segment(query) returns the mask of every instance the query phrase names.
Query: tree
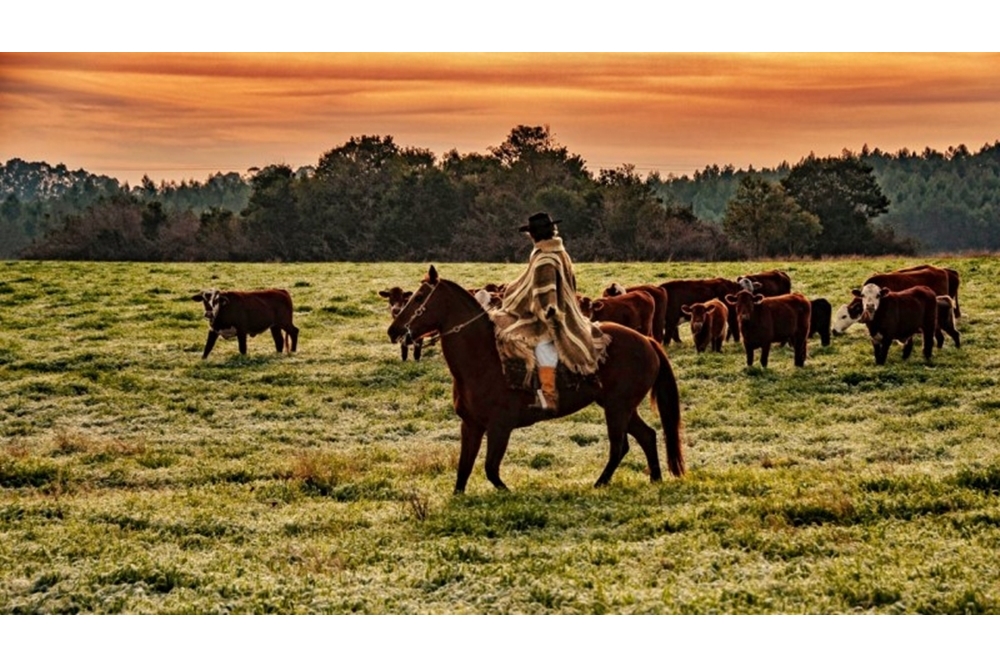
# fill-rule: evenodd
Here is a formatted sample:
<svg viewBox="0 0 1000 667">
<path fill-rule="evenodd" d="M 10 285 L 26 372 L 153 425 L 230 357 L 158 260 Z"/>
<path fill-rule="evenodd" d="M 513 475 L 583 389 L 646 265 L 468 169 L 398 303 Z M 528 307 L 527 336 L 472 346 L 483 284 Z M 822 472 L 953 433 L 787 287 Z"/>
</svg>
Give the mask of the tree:
<svg viewBox="0 0 1000 667">
<path fill-rule="evenodd" d="M 799 162 L 780 183 L 803 209 L 819 217 L 822 228 L 813 251 L 817 256 L 825 254 L 868 254 L 872 253 L 875 237 L 871 220 L 888 211 L 889 202 L 872 173 L 873 168 L 863 163 L 859 157 L 846 153 L 840 157 L 817 158 L 813 154 Z"/>
<path fill-rule="evenodd" d="M 780 254 L 794 255 L 807 251 L 822 228 L 818 217 L 802 209 L 780 184 L 769 181 L 755 173 L 750 173 L 741 180 L 733 197 L 727 204 L 723 220 L 723 230 L 734 239 L 744 244 L 752 257 Z"/>
</svg>

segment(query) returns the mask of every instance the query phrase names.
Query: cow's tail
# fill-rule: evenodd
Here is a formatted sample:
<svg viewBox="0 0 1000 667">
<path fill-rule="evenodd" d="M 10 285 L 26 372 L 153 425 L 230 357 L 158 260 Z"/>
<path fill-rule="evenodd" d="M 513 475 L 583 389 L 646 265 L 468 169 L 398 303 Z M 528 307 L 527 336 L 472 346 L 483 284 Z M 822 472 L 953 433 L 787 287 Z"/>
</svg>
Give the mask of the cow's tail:
<svg viewBox="0 0 1000 667">
<path fill-rule="evenodd" d="M 681 437 L 682 430 L 679 391 L 676 379 L 670 361 L 662 347 L 651 340 L 659 358 L 659 368 L 651 396 L 654 412 L 658 415 L 664 432 L 668 469 L 673 476 L 678 477 L 685 473 L 685 465 Z"/>
</svg>

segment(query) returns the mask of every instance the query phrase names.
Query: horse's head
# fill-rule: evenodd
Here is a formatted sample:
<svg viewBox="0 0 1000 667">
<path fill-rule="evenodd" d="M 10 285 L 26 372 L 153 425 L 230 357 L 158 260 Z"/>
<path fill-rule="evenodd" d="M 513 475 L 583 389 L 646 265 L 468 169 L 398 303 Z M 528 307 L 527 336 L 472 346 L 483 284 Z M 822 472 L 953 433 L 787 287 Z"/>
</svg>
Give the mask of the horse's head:
<svg viewBox="0 0 1000 667">
<path fill-rule="evenodd" d="M 439 329 L 444 313 L 439 300 L 435 300 L 433 296 L 440 283 L 439 277 L 435 267 L 431 265 L 427 274 L 421 283 L 403 307 L 395 316 L 393 321 L 388 330 L 388 335 L 391 341 L 395 343 L 405 336 L 410 340 L 414 340 L 424 335 Z"/>
</svg>

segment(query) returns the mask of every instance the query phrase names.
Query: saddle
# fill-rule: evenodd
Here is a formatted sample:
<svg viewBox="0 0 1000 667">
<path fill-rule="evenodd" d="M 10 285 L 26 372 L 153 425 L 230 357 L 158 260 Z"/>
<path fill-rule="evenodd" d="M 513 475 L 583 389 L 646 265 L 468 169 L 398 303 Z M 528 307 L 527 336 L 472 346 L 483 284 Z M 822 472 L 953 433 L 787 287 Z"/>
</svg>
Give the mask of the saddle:
<svg viewBox="0 0 1000 667">
<path fill-rule="evenodd" d="M 511 356 L 511 358 L 502 358 L 503 373 L 509 388 L 521 391 L 529 391 L 533 393 L 540 388 L 537 370 L 534 370 L 528 378 L 527 362 L 523 359 Z M 588 385 L 600 388 L 600 380 L 596 374 L 582 375 L 571 372 L 561 363 L 556 366 L 556 387 L 559 392 L 579 390 L 581 386 Z"/>
</svg>

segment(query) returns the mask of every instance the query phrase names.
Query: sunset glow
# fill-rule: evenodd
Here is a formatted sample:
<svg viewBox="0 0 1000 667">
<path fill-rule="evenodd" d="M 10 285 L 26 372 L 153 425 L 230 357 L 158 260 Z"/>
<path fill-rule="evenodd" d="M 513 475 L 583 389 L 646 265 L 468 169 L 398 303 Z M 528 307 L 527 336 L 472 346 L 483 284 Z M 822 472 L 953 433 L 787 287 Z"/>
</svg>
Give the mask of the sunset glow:
<svg viewBox="0 0 1000 667">
<path fill-rule="evenodd" d="M 867 146 L 887 151 L 941 149 L 964 144 L 973 150 L 1000 138 L 1000 55 L 992 54 L 51 54 L 0 53 L 0 162 L 15 157 L 84 169 L 136 184 L 145 173 L 155 181 L 203 180 L 211 174 L 281 163 L 295 167 L 316 164 L 320 155 L 357 135 L 392 135 L 399 146 L 427 148 L 440 157 L 447 151 L 486 153 L 518 125 L 548 125 L 557 141 L 583 158 L 591 171 L 631 164 L 643 172 L 686 174 L 710 164 L 767 167 L 810 154 L 830 155 Z"/>
</svg>

